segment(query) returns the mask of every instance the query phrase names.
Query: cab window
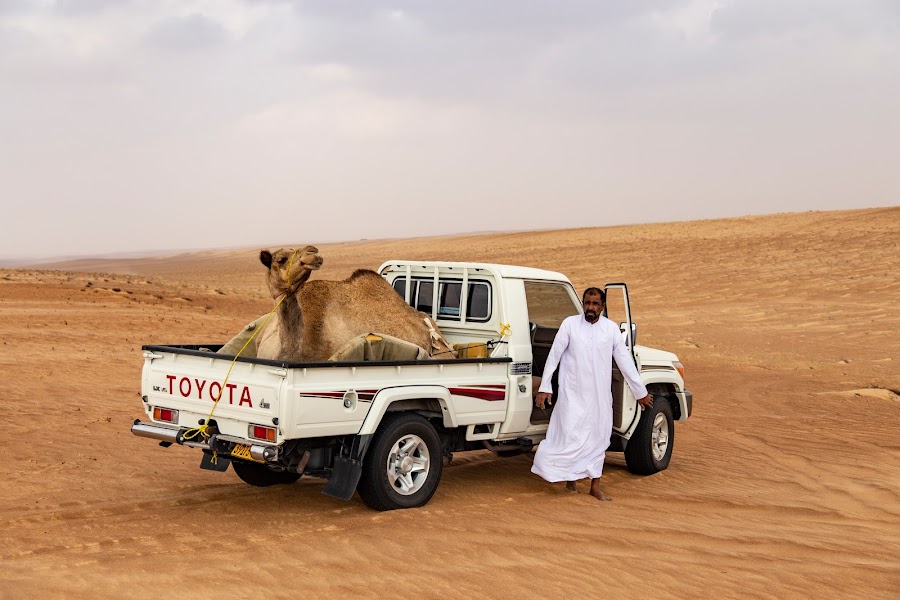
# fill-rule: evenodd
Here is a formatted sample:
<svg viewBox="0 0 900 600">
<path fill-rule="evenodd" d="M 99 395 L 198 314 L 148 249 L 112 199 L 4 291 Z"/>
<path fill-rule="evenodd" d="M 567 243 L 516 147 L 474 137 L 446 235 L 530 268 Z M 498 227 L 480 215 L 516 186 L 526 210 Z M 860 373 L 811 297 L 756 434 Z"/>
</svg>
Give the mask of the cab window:
<svg viewBox="0 0 900 600">
<path fill-rule="evenodd" d="M 580 314 L 580 306 L 574 302 L 568 291 L 567 287 L 561 284 L 530 282 L 524 282 L 529 321 L 546 328 L 559 328 L 563 320 L 570 316 Z"/>
<path fill-rule="evenodd" d="M 468 281 L 468 295 L 466 311 L 466 320 L 470 322 L 482 322 L 489 321 L 491 317 L 491 287 L 489 281 Z M 440 279 L 438 283 L 438 306 L 437 315 L 439 319 L 448 320 L 459 320 L 461 315 L 462 280 Z M 434 298 L 434 280 L 430 278 L 412 278 L 410 284 L 410 305 L 419 310 L 428 314 L 432 313 Z M 405 296 L 406 289 L 406 277 L 399 277 L 393 281 L 393 286 L 400 296 Z"/>
</svg>

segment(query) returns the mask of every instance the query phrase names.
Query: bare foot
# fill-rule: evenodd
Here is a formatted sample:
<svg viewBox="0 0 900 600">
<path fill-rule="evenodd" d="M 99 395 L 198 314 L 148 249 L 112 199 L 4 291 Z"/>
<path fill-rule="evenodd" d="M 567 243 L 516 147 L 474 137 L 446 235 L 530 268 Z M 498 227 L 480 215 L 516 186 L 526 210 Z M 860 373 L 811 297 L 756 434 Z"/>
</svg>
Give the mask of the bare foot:
<svg viewBox="0 0 900 600">
<path fill-rule="evenodd" d="M 573 492 L 577 492 L 576 486 L 576 482 L 574 481 L 567 481 L 566 485 L 566 489 L 569 491 Z"/>
<path fill-rule="evenodd" d="M 612 501 L 612 497 L 606 494 L 598 487 L 594 487 L 589 491 L 590 495 L 596 498 L 601 501 Z"/>
</svg>

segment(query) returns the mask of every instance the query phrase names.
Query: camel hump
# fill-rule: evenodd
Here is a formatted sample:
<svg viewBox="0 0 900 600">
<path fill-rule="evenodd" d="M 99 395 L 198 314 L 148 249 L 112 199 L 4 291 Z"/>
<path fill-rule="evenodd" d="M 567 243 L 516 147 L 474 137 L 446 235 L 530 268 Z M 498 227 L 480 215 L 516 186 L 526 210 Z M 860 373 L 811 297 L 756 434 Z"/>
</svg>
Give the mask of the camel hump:
<svg viewBox="0 0 900 600">
<path fill-rule="evenodd" d="M 372 270 L 368 269 L 358 269 L 353 272 L 349 278 L 350 280 L 354 280 L 363 277 L 368 277 L 373 276 L 379 279 L 383 279 L 379 274 Z"/>
</svg>

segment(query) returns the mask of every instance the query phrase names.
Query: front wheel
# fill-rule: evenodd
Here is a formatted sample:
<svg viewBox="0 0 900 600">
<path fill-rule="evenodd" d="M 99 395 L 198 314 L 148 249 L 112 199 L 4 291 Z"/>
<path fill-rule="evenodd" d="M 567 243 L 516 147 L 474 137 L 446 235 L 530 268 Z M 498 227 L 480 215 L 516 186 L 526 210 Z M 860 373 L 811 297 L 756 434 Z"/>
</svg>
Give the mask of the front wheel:
<svg viewBox="0 0 900 600">
<path fill-rule="evenodd" d="M 637 428 L 625 447 L 625 457 L 627 466 L 630 472 L 641 475 L 650 475 L 666 469 L 669 465 L 674 443 L 674 420 L 671 406 L 665 397 L 655 397 L 653 406 L 649 409 L 644 409 Z"/>
<path fill-rule="evenodd" d="M 275 470 L 269 467 L 264 464 L 238 461 L 231 461 L 235 472 L 241 480 L 251 485 L 259 487 L 266 487 L 279 484 L 288 484 L 296 482 L 302 475 L 285 470 Z"/>
<path fill-rule="evenodd" d="M 437 488 L 441 475 L 443 459 L 440 440 L 434 426 L 420 415 L 412 413 L 397 413 L 387 415 L 376 433 L 364 461 L 362 477 L 357 488 L 364 502 L 373 509 L 382 511 L 422 506 L 430 500 Z"/>
</svg>

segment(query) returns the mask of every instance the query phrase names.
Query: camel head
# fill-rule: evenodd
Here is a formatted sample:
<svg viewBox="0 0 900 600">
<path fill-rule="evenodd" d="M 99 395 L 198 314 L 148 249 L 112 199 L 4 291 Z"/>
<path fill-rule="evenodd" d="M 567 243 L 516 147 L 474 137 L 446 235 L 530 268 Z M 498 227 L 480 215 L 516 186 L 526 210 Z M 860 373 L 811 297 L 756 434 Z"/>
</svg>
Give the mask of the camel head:
<svg viewBox="0 0 900 600">
<path fill-rule="evenodd" d="M 306 246 L 301 248 L 283 248 L 270 252 L 264 249 L 260 253 L 260 261 L 268 270 L 267 284 L 274 298 L 286 293 L 294 293 L 310 276 L 313 270 L 319 269 L 324 261 L 315 246 Z"/>
</svg>

